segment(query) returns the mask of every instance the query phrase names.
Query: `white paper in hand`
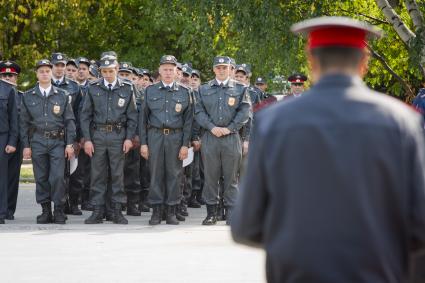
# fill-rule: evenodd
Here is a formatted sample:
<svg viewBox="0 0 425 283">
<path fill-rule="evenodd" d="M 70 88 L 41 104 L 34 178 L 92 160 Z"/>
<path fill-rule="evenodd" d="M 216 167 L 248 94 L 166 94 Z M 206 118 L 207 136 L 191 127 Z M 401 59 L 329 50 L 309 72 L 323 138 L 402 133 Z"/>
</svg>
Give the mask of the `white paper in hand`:
<svg viewBox="0 0 425 283">
<path fill-rule="evenodd" d="M 188 154 L 187 158 L 183 160 L 183 167 L 185 167 L 189 165 L 193 162 L 194 156 L 193 146 L 192 148 L 191 146 L 188 150 Z"/>
<path fill-rule="evenodd" d="M 78 157 L 77 159 L 74 155 L 70 160 L 70 175 L 74 173 L 76 171 L 78 164 Z"/>
</svg>

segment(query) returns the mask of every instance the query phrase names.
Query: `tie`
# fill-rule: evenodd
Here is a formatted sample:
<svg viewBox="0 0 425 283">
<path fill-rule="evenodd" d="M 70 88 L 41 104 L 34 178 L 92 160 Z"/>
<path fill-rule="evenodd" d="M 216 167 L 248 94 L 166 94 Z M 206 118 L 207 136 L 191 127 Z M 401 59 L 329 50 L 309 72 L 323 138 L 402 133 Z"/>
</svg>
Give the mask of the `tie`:
<svg viewBox="0 0 425 283">
<path fill-rule="evenodd" d="M 169 91 L 171 91 L 171 88 L 172 87 L 168 86 L 165 88 Z"/>
<path fill-rule="evenodd" d="M 44 91 L 43 94 L 44 97 L 47 97 L 46 91 Z"/>
<path fill-rule="evenodd" d="M 60 85 L 60 81 L 58 79 L 56 82 L 56 85 Z"/>
<path fill-rule="evenodd" d="M 110 92 L 112 89 L 112 84 L 108 84 L 109 90 Z"/>
<path fill-rule="evenodd" d="M 224 84 L 222 83 L 220 83 L 220 87 L 223 88 L 224 86 Z"/>
</svg>

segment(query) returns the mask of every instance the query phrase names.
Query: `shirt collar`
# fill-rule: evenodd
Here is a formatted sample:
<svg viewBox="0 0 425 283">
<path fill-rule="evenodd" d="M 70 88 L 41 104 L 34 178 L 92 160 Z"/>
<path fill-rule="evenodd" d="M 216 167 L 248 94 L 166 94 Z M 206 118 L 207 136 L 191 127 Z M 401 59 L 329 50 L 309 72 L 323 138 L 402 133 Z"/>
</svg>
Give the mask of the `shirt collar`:
<svg viewBox="0 0 425 283">
<path fill-rule="evenodd" d="M 109 84 L 113 85 L 112 86 L 113 89 L 117 83 L 117 79 L 116 79 L 111 83 L 110 83 L 104 79 L 103 82 L 104 80 L 104 85 L 108 88 L 109 88 Z"/>
<path fill-rule="evenodd" d="M 225 81 L 221 81 L 216 78 L 216 81 L 218 85 L 223 84 L 223 85 L 227 85 L 228 81 L 229 83 L 229 79 L 228 77 Z"/>
<path fill-rule="evenodd" d="M 173 82 L 170 84 L 165 84 L 165 82 L 161 81 L 164 87 L 168 87 L 173 88 L 174 82 Z"/>
<path fill-rule="evenodd" d="M 52 85 L 51 85 L 47 88 L 46 89 L 42 88 L 39 84 L 39 89 L 42 95 L 44 95 L 44 92 L 46 92 L 46 95 L 49 96 L 49 94 L 52 88 Z"/>
<path fill-rule="evenodd" d="M 65 77 L 64 76 L 60 78 L 53 78 L 55 77 L 52 78 L 55 83 L 59 81 L 59 85 L 60 84 L 64 81 Z"/>
</svg>

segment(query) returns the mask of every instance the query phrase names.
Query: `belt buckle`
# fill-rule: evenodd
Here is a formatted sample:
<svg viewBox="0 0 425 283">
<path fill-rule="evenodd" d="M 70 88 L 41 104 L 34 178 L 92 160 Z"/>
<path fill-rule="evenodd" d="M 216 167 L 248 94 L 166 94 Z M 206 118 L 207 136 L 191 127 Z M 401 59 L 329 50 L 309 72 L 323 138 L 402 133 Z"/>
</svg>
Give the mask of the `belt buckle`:
<svg viewBox="0 0 425 283">
<path fill-rule="evenodd" d="M 170 129 L 166 128 L 167 129 L 163 129 L 163 134 L 165 135 L 169 135 L 170 131 Z"/>
<path fill-rule="evenodd" d="M 106 125 L 106 131 L 108 132 L 112 132 L 113 128 L 113 125 Z"/>
</svg>

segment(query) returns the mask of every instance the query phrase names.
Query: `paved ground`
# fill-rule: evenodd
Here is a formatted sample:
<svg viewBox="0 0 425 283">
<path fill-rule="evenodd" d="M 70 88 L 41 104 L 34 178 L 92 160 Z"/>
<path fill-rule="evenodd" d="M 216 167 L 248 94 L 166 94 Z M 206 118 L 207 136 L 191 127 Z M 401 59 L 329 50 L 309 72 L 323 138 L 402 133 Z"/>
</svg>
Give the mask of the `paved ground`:
<svg viewBox="0 0 425 283">
<path fill-rule="evenodd" d="M 19 196 L 16 219 L 0 226 L 0 282 L 151 282 L 264 282 L 264 254 L 259 250 L 247 248 L 234 244 L 230 237 L 229 228 L 222 223 L 216 226 L 210 227 L 199 225 L 205 215 L 205 209 L 189 209 L 190 217 L 179 226 L 161 225 L 153 227 L 148 225 L 149 213 L 144 214 L 140 217 L 128 217 L 130 225 L 117 225 L 106 223 L 98 225 L 84 225 L 83 221 L 88 215 L 87 211 L 83 217 L 71 216 L 67 225 L 35 225 L 35 216 L 40 213 L 40 209 L 35 203 L 34 185 L 22 185 Z"/>
</svg>

